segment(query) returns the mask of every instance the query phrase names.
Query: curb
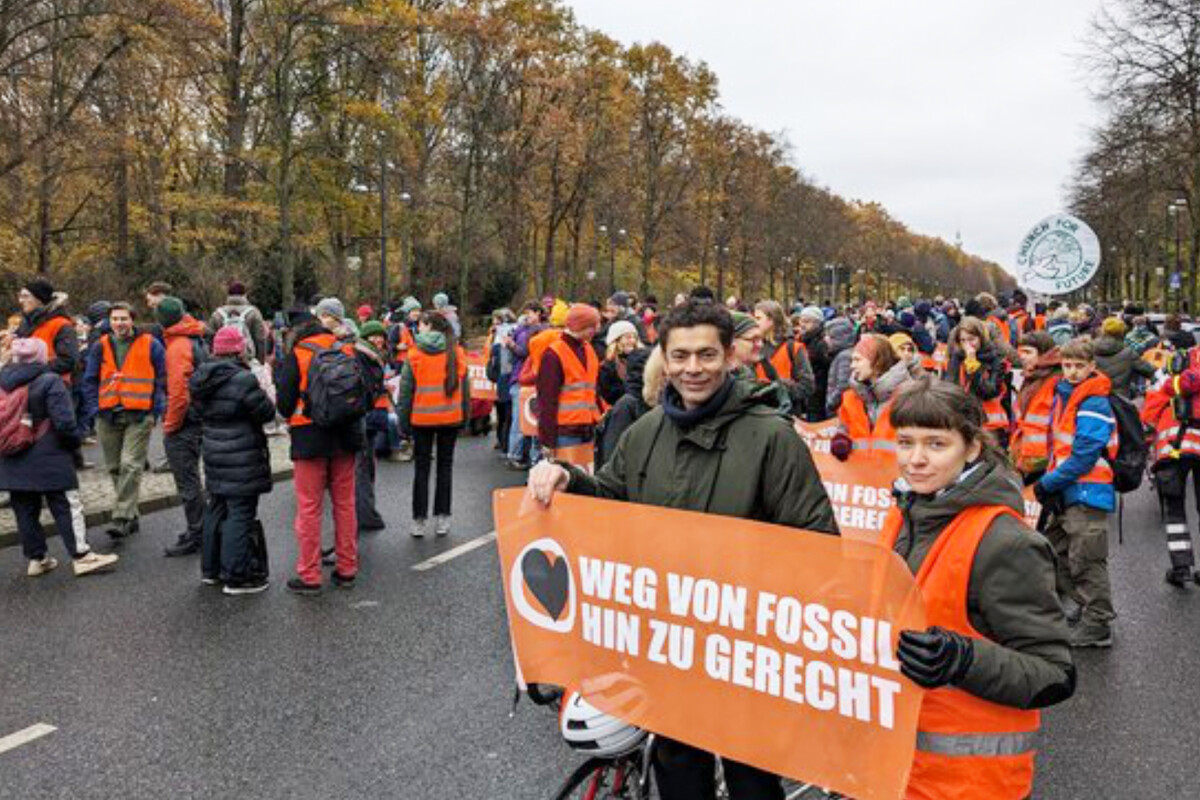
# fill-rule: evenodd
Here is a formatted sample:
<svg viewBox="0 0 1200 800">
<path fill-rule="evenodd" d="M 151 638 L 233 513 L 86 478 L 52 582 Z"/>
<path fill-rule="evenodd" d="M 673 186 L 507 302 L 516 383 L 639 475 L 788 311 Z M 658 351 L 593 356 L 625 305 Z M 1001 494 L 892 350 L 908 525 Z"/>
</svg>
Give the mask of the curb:
<svg viewBox="0 0 1200 800">
<path fill-rule="evenodd" d="M 147 514 L 176 507 L 180 505 L 178 494 L 173 494 L 149 499 L 139 503 L 139 513 Z M 111 518 L 111 508 L 85 513 L 85 522 L 89 529 L 106 524 Z M 19 545 L 20 539 L 17 531 L 10 532 L 0 532 L 0 549 Z M 293 469 L 290 465 L 281 469 L 276 469 L 272 474 L 272 482 L 277 483 L 287 481 L 293 477 Z M 48 536 L 57 535 L 55 523 L 51 522 L 42 524 Z"/>
</svg>

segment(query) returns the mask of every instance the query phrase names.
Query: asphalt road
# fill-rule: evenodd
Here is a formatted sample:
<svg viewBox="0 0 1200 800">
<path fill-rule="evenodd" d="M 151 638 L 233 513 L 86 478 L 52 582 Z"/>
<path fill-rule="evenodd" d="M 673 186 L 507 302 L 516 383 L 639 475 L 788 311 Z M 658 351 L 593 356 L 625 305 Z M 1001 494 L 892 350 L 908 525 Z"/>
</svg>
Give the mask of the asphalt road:
<svg viewBox="0 0 1200 800">
<path fill-rule="evenodd" d="M 363 568 L 356 589 L 301 599 L 283 590 L 295 552 L 290 529 L 294 504 L 290 484 L 280 484 L 261 506 L 271 548 L 274 586 L 265 595 L 231 599 L 199 583 L 197 560 L 166 560 L 160 550 L 181 527 L 179 509 L 148 516 L 139 535 L 122 546 L 118 572 L 77 580 L 65 568 L 39 580 L 27 579 L 19 549 L 0 550 L 0 738 L 42 722 L 58 730 L 0 755 L 0 798 L 292 797 L 297 798 L 544 798 L 578 760 L 558 738 L 552 713 L 523 702 L 512 715 L 513 676 L 495 548 L 489 544 L 423 572 L 412 566 L 491 531 L 490 491 L 523 479 L 502 469 L 483 439 L 460 443 L 455 496 L 455 531 L 446 539 L 412 540 L 408 535 L 411 465 L 381 464 L 380 505 L 390 528 L 363 537 Z M 1200 797 L 1200 643 L 1200 587 L 1181 593 L 1162 582 L 1166 559 L 1154 496 L 1145 493 L 1130 499 L 1123 547 L 1112 541 L 1112 561 L 1119 617 L 1115 649 L 1079 653 L 1080 687 L 1075 699 L 1045 714 L 1037 798 Z M 108 545 L 98 531 L 93 543 Z"/>
</svg>

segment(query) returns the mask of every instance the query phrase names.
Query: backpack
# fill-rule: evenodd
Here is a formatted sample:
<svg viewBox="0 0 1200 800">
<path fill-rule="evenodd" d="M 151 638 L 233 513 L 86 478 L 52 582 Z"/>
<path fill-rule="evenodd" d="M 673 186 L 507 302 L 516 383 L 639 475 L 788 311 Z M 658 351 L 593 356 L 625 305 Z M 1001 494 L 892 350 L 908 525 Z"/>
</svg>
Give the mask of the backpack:
<svg viewBox="0 0 1200 800">
<path fill-rule="evenodd" d="M 0 456 L 15 456 L 29 449 L 48 431 L 50 423 L 47 418 L 34 427 L 28 408 L 28 385 L 23 385 L 10 392 L 0 389 Z"/>
<path fill-rule="evenodd" d="M 246 319 L 249 308 L 234 306 L 226 306 L 218 309 L 217 313 L 221 319 L 221 323 L 218 329 L 228 327 L 233 327 L 238 330 L 246 344 L 247 354 L 252 358 L 259 358 L 254 340 L 251 336 Z"/>
<path fill-rule="evenodd" d="M 318 427 L 335 428 L 356 422 L 366 416 L 372 405 L 366 375 L 356 356 L 337 346 L 326 349 L 304 344 L 314 355 L 309 365 L 307 388 L 305 394 L 305 413 Z"/>
<path fill-rule="evenodd" d="M 1137 490 L 1140 486 L 1145 473 L 1149 454 L 1149 448 L 1145 438 L 1143 426 L 1138 409 L 1130 400 L 1114 393 L 1109 395 L 1108 399 L 1114 414 L 1118 439 L 1118 447 L 1116 457 L 1108 460 L 1113 471 L 1113 486 L 1117 492 L 1123 494 Z"/>
</svg>

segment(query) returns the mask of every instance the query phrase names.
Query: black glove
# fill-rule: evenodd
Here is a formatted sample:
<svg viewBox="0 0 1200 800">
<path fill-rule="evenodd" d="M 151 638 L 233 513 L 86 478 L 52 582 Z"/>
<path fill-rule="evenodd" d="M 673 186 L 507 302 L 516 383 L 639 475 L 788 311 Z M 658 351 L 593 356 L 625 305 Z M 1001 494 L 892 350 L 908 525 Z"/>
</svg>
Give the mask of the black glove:
<svg viewBox="0 0 1200 800">
<path fill-rule="evenodd" d="M 949 685 L 956 685 L 964 678 L 974 660 L 974 646 L 972 640 L 957 633 L 938 627 L 931 627 L 923 632 L 907 630 L 901 632 L 897 653 L 903 674 L 923 688 L 934 689 Z"/>
<path fill-rule="evenodd" d="M 1034 494 L 1036 499 L 1043 507 L 1050 508 L 1052 507 L 1057 496 L 1047 491 L 1040 480 L 1034 484 Z"/>
</svg>

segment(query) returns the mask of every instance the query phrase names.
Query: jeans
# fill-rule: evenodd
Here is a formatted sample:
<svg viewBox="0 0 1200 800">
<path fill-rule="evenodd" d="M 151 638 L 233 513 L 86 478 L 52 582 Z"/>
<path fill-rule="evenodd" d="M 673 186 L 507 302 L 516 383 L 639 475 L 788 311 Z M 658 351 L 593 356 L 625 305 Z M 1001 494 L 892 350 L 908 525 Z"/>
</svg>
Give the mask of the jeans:
<svg viewBox="0 0 1200 800">
<path fill-rule="evenodd" d="M 12 511 L 16 520 L 24 555 L 31 560 L 40 560 L 47 555 L 47 541 L 45 531 L 40 521 L 43 499 L 50 510 L 65 548 L 72 559 L 86 555 L 90 550 L 82 527 L 76 524 L 75 509 L 66 491 L 37 492 L 12 491 L 10 495 Z"/>
<path fill-rule="evenodd" d="M 257 530 L 256 519 L 259 496 L 226 496 L 212 495 L 206 507 L 203 527 L 202 576 L 231 584 L 258 582 L 268 578 L 269 568 L 265 540 L 260 538 Z"/>
<path fill-rule="evenodd" d="M 200 464 L 202 441 L 202 427 L 195 423 L 187 423 L 182 427 L 164 436 L 164 449 L 184 511 L 187 525 L 186 536 L 196 542 L 201 542 L 205 508 L 205 497 L 200 471 Z"/>
<path fill-rule="evenodd" d="M 294 526 L 298 547 L 296 571 L 299 578 L 307 584 L 320 585 L 322 581 L 321 560 L 321 533 L 325 491 L 329 492 L 332 501 L 335 530 L 335 549 L 338 573 L 345 578 L 357 575 L 357 523 L 355 509 L 355 482 L 356 454 L 340 452 L 331 457 L 314 459 L 295 459 L 294 464 L 294 486 L 297 504 Z"/>
<path fill-rule="evenodd" d="M 136 520 L 139 516 L 140 485 L 145 466 L 150 437 L 155 421 L 152 415 L 119 412 L 109 415 L 101 415 L 98 420 L 98 434 L 106 465 L 114 486 L 115 498 L 112 514 L 113 522 Z"/>
<path fill-rule="evenodd" d="M 712 800 L 716 797 L 715 782 L 715 755 L 673 740 L 662 738 L 655 752 L 653 767 L 661 800 Z M 783 800 L 784 794 L 780 780 L 777 776 L 747 765 L 724 758 L 722 764 L 730 800 Z"/>
<path fill-rule="evenodd" d="M 423 520 L 428 517 L 429 503 L 429 484 L 431 468 L 431 459 L 436 441 L 436 488 L 434 502 L 434 516 L 450 516 L 451 510 L 453 458 L 459 427 L 455 426 L 439 427 L 414 427 L 415 466 L 412 510 L 414 520 Z"/>
</svg>

